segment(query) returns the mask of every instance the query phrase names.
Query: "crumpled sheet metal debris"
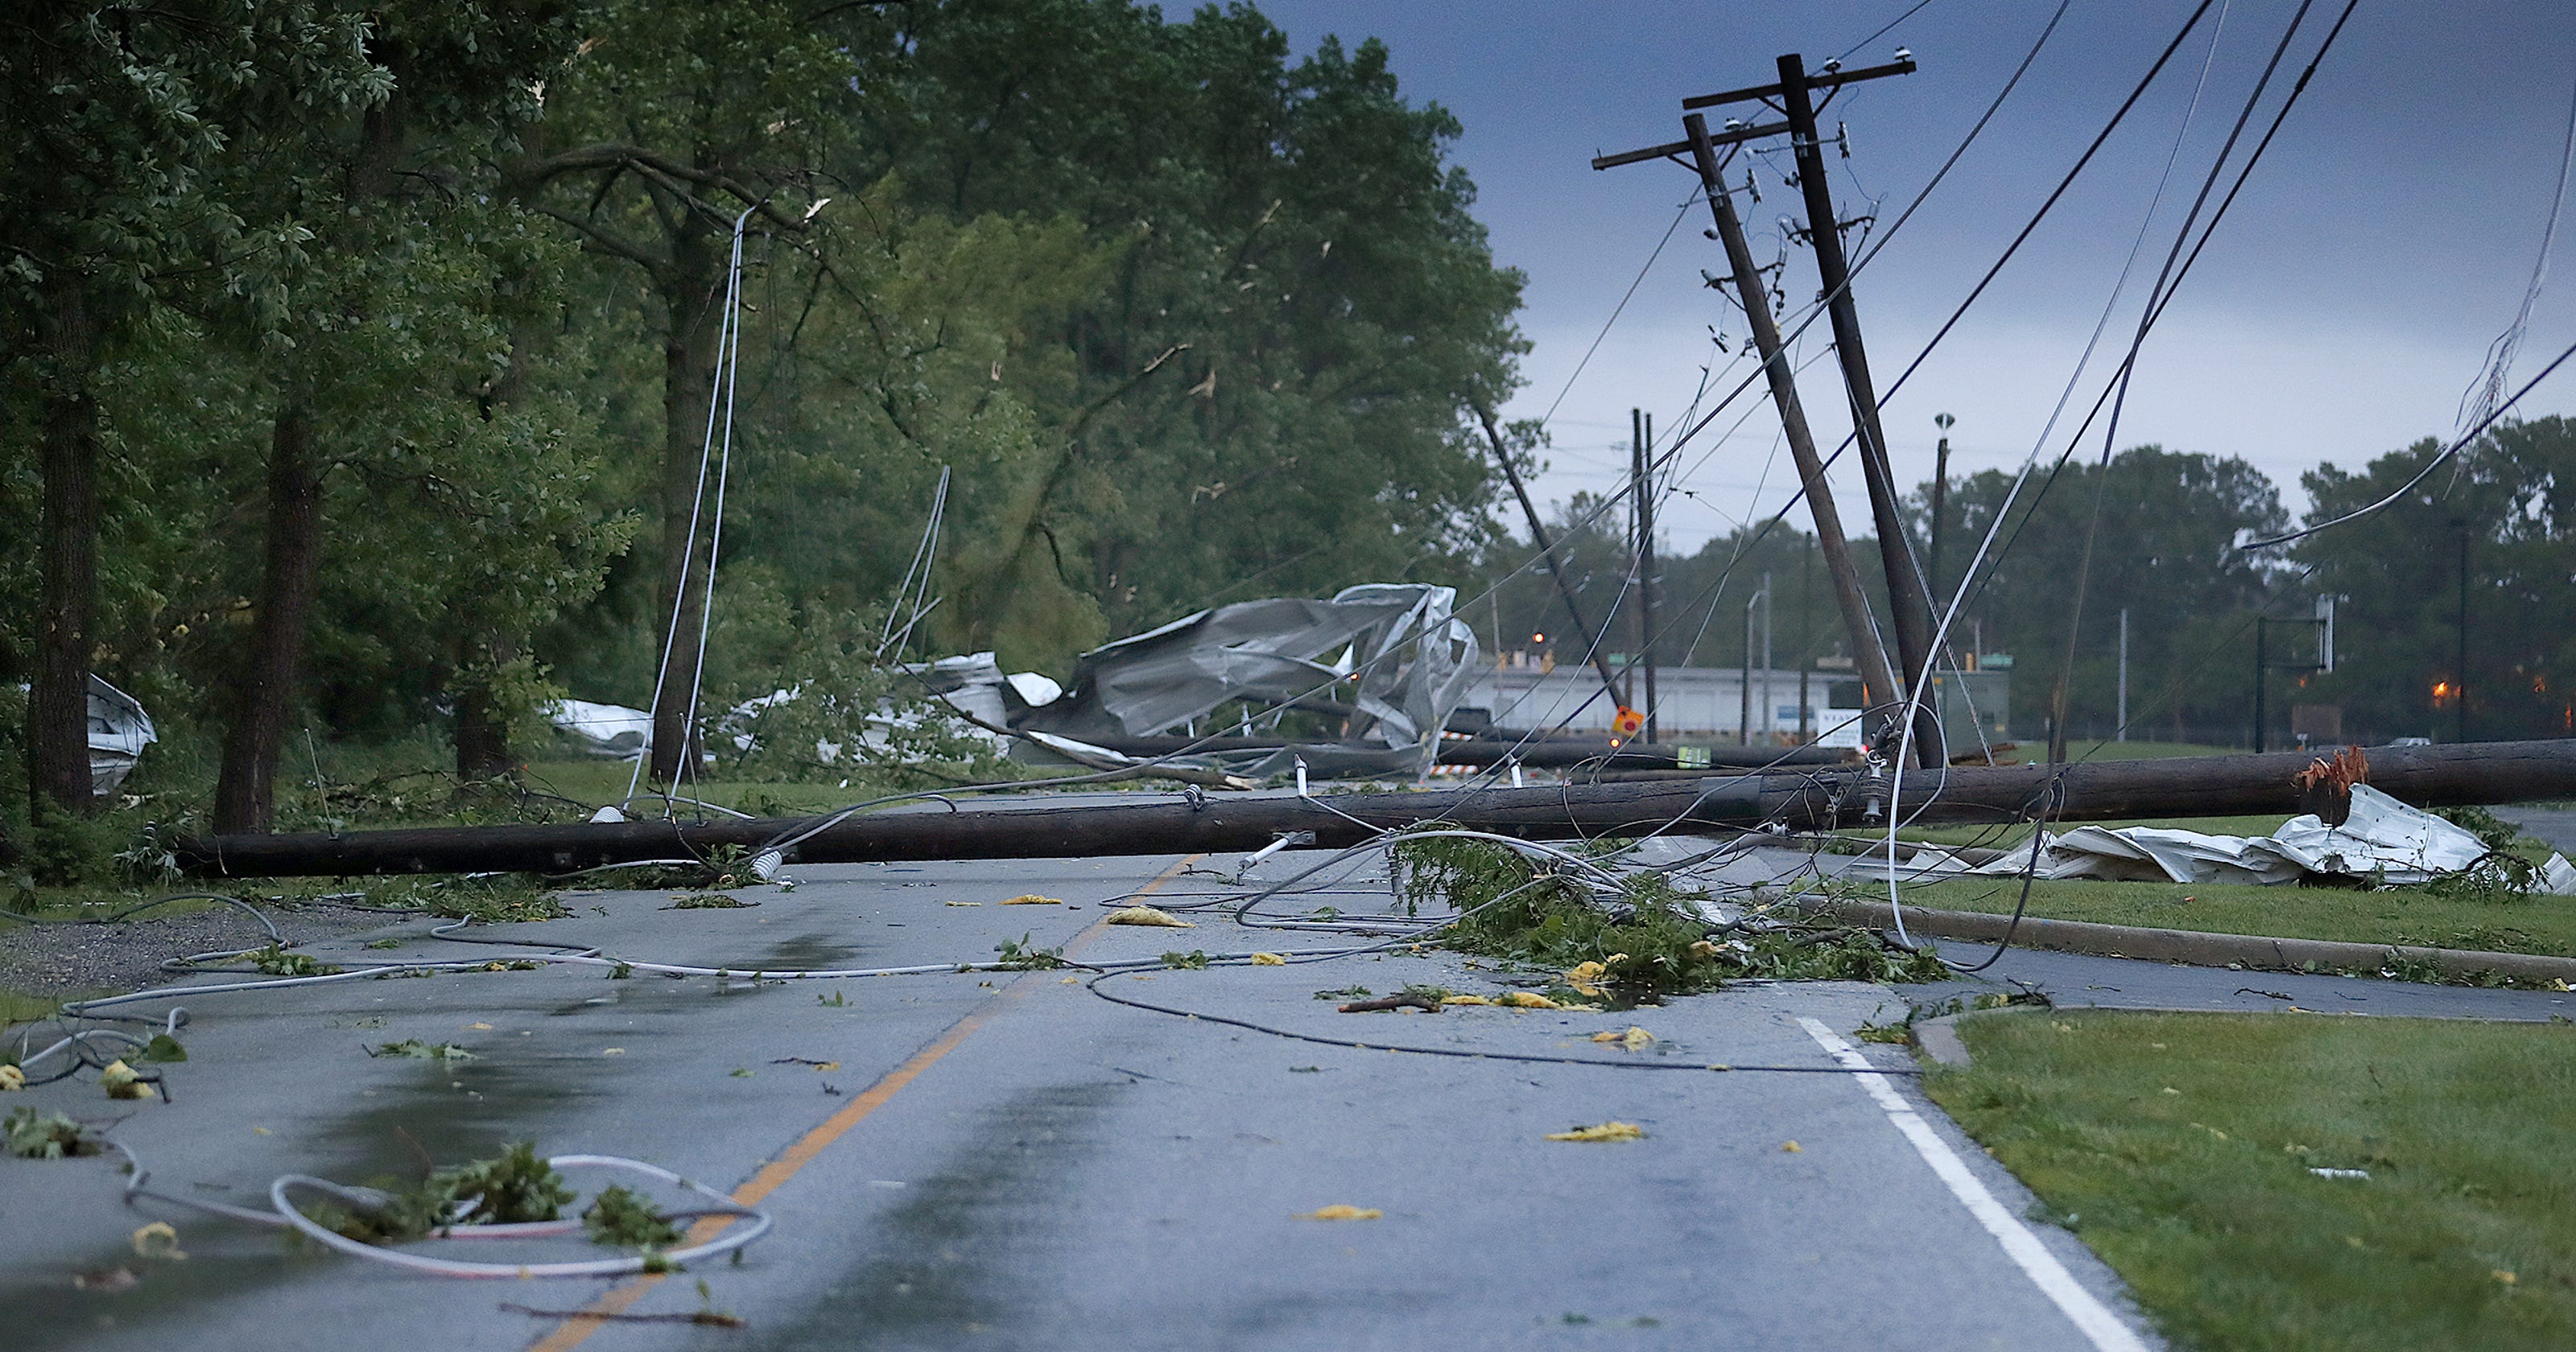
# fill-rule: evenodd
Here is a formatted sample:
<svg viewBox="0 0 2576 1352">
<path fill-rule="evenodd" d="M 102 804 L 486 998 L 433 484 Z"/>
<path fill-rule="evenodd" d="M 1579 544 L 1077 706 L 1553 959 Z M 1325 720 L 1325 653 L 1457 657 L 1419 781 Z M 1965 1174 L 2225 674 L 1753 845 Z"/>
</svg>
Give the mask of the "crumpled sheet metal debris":
<svg viewBox="0 0 2576 1352">
<path fill-rule="evenodd" d="M 1060 683 L 1038 672 L 1003 673 L 992 650 L 902 665 L 929 690 L 960 711 L 994 726 L 1006 726 L 1029 710 L 1052 703 L 1064 693 Z"/>
<path fill-rule="evenodd" d="M 1386 770 L 1428 768 L 1441 730 L 1477 669 L 1479 648 L 1473 630 L 1454 615 L 1455 589 L 1423 584 L 1365 584 L 1344 589 L 1329 600 L 1275 598 L 1230 604 L 1191 615 L 1082 655 L 1067 694 L 1031 712 L 1014 727 L 1082 741 L 1152 735 L 1182 726 L 1237 698 L 1325 707 L 1316 690 L 1347 682 L 1363 748 L 1342 755 L 1387 761 Z M 1238 774 L 1267 774 L 1286 768 L 1299 749 L 1244 754 L 1247 763 L 1224 765 Z"/>
<path fill-rule="evenodd" d="M 2348 820 L 2338 828 L 2311 814 L 2293 818 L 2268 837 L 2229 836 L 2166 828 L 2085 826 L 2044 837 L 2035 876 L 2045 879 L 2095 878 L 2108 880 L 2270 885 L 2289 883 L 2309 874 L 2350 877 L 2378 877 L 2393 885 L 2414 885 L 2467 870 L 2487 854 L 2486 846 L 2471 832 L 2362 784 L 2354 784 Z M 2027 848 L 2017 848 L 1988 863 L 1970 867 L 1941 851 L 1921 850 L 1909 862 L 1914 868 L 2017 877 L 2029 863 Z"/>
<path fill-rule="evenodd" d="M 116 791 L 135 765 L 145 747 L 158 741 L 157 732 L 149 715 L 140 702 L 93 673 L 87 693 L 87 736 L 93 792 L 102 796 Z"/>
<path fill-rule="evenodd" d="M 1003 673 L 993 652 L 988 651 L 906 664 L 902 668 L 930 691 L 961 712 L 997 727 L 1062 695 L 1062 687 L 1051 678 L 1037 672 Z M 545 706 L 542 713 L 553 727 L 594 755 L 631 760 L 650 752 L 653 719 L 648 711 L 627 706 L 565 698 Z M 801 682 L 737 704 L 718 720 L 738 748 L 749 749 L 753 739 L 741 727 L 765 708 L 795 700 L 804 687 Z M 817 743 L 827 763 L 837 758 L 838 746 Z M 99 696 L 93 691 L 93 726 Z M 897 715 L 888 710 L 883 717 L 891 722 Z"/>
<path fill-rule="evenodd" d="M 551 725 L 593 755 L 632 760 L 649 750 L 652 719 L 647 711 L 619 705 L 563 698 L 546 706 L 541 712 Z"/>
</svg>

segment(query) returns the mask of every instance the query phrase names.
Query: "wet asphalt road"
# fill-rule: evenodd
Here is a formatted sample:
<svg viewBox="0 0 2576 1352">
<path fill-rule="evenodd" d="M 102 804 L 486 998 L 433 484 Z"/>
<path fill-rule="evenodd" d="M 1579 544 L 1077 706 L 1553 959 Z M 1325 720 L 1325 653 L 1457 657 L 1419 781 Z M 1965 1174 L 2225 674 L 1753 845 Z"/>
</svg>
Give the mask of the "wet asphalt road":
<svg viewBox="0 0 2576 1352">
<path fill-rule="evenodd" d="M 394 1337 L 450 1348 L 1176 1348 L 2065 1348 L 2091 1345 L 1942 1180 L 1884 1105 L 1848 1074 L 1681 1071 L 1443 1058 L 1331 1046 L 1108 1002 L 1057 971 L 760 984 L 555 967 L 197 997 L 171 1104 L 110 1104 L 91 1086 L 58 1085 L 11 1097 L 105 1122 L 147 1162 L 154 1188 L 254 1205 L 290 1170 L 354 1180 L 492 1153 L 505 1140 L 648 1159 L 729 1190 L 758 1180 L 778 1227 L 744 1257 L 657 1282 L 436 1280 L 282 1245 L 275 1234 L 153 1203 L 127 1210 L 112 1161 L 0 1162 L 0 1323 L 12 1348 L 340 1349 Z M 1101 926 L 1104 906 L 1170 873 L 1177 860 L 1131 859 L 805 868 L 797 890 L 748 889 L 756 909 L 670 911 L 667 893 L 575 895 L 576 918 L 518 930 L 627 957 L 734 966 L 867 966 L 979 959 L 1023 935 L 1087 959 L 1341 946 L 1332 935 L 1241 930 L 1214 914 L 1189 931 Z M 1841 1035 L 1903 1009 L 1886 990 L 1849 983 L 1747 988 L 1616 1015 L 1500 1010 L 1342 1016 L 1313 992 L 1425 982 L 1488 993 L 1508 989 L 1455 954 L 1110 976 L 1107 989 L 1174 1009 L 1373 1043 L 1690 1066 L 1833 1066 L 1801 1017 Z M 2031 1199 L 1899 1079 L 1893 1109 L 1949 1148 L 2015 1218 Z M 635 1314 L 727 1310 L 750 1329 L 537 1319 L 501 1303 L 570 1310 L 605 1295 Z M 2038 1223 L 2038 1242 L 2083 1288 L 2123 1310 L 2115 1279 L 2065 1232 Z M 454 956 L 410 923 L 402 947 L 370 952 L 356 935 L 312 950 L 334 961 Z M 446 1250 L 510 1263 L 595 1255 L 586 1244 L 485 1242 Z M 153 1218 L 175 1225 L 186 1262 L 138 1260 L 130 1232 Z M 1640 1124 L 1647 1139 L 1619 1144 L 1550 1143 L 1545 1134 L 1613 1119 Z M 471 1050 L 462 1063 L 367 1056 L 366 1046 L 412 1038 Z M 1212 880 L 1177 874 L 1154 897 L 1177 907 L 1212 901 Z M 1384 906 L 1383 882 L 1310 900 L 1355 912 Z M 141 1278 L 125 1291 L 76 1290 L 73 1276 L 122 1268 Z M 1634 1023 L 1659 1040 L 1638 1053 L 1589 1041 Z M 1378 1220 L 1299 1220 L 1335 1203 L 1382 1210 Z M 1034 890 L 1079 908 L 997 904 Z M 1911 1064 L 1893 1048 L 1864 1048 L 1882 1066 Z"/>
</svg>

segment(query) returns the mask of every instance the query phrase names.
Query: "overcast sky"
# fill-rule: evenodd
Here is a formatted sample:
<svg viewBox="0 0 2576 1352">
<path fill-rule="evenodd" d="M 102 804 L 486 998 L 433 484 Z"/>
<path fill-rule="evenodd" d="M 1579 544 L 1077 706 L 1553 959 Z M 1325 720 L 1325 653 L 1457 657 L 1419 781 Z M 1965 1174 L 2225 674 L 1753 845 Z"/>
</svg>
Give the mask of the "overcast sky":
<svg viewBox="0 0 2576 1352">
<path fill-rule="evenodd" d="M 2298 475 L 2326 459 L 2346 466 L 2452 428 L 2462 392 L 2515 312 L 2540 250 L 2576 79 L 2576 5 L 2485 0 L 2364 0 L 2145 350 L 2118 441 L 2244 457 L 2277 481 L 2294 513 L 2305 506 Z M 1778 53 L 1803 52 L 1811 68 L 1860 44 L 1913 0 L 1661 3 L 1548 0 L 1261 0 L 1302 52 L 1329 34 L 1385 39 L 1407 97 L 1444 104 L 1465 124 L 1454 154 L 1475 180 L 1497 260 L 1528 275 L 1521 329 L 1533 345 L 1509 417 L 1540 417 L 1559 397 L 1544 496 L 1614 487 L 1625 470 L 1631 406 L 1673 428 L 1713 358 L 1728 389 L 1752 369 L 1711 347 L 1709 325 L 1740 350 L 1745 325 L 1699 277 L 1725 267 L 1703 207 L 1689 212 L 1585 371 L 1566 382 L 1692 191 L 1694 176 L 1666 162 L 1592 172 L 1591 155 L 1677 139 L 1683 96 L 1771 81 Z M 2137 240 L 2169 157 L 2180 152 L 2123 302 L 2138 299 L 2298 0 L 2221 0 L 2083 178 L 1961 326 L 1886 408 L 1885 422 L 1902 482 L 1931 477 L 1936 412 L 1954 413 L 1952 472 L 2016 467 L 2029 455 Z M 1854 287 L 1882 392 L 2066 171 L 2189 13 L 2195 0 L 2075 0 L 2028 75 L 1965 158 Z M 1851 88 L 1824 115 L 1847 128 L 1850 156 L 1832 166 L 1842 212 L 1895 218 L 1995 96 L 2056 7 L 2044 0 L 1935 0 L 1847 61 L 1875 65 L 1908 46 L 1921 72 Z M 1776 510 L 1795 481 L 1769 410 L 1747 396 L 1678 460 L 1687 493 L 1664 510 L 1668 545 L 1690 550 L 1753 510 Z M 2516 384 L 2576 337 L 2576 265 L 2536 306 Z M 1771 257 L 1796 194 L 1765 166 L 1760 205 L 1741 201 L 1759 256 Z M 2250 144 L 2343 3 L 2318 0 L 2246 141 Z M 1801 382 L 1819 437 L 1838 439 L 1848 426 L 1829 356 Z M 2123 303 L 2052 455 L 2126 345 L 2137 311 Z M 2533 415 L 2576 409 L 2576 375 L 2565 369 L 2520 408 Z M 1867 508 L 1856 474 L 1836 471 L 1845 520 L 1866 526 Z M 1792 307 L 1817 291 L 1804 250 L 1791 251 Z M 1817 324 L 1801 356 L 1822 355 L 1827 326 Z"/>
</svg>

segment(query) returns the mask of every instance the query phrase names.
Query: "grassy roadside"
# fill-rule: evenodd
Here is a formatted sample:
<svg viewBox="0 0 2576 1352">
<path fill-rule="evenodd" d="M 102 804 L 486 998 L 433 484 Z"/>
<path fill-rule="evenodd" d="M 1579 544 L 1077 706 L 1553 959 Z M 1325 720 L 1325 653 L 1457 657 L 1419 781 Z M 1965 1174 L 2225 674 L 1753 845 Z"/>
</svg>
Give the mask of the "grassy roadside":
<svg viewBox="0 0 2576 1352">
<path fill-rule="evenodd" d="M 2496 1349 L 2576 1346 L 2576 1178 L 2565 1169 L 2567 1142 L 2576 1139 L 2576 1027 L 2291 1016 L 2087 1012 L 1974 1018 L 1960 1029 L 1976 1064 L 1927 1076 L 1928 1093 L 2127 1280 L 2141 1304 L 2178 1345 L 2211 1349 Z M 2318 1178 L 2318 1167 L 2366 1169 L 2368 1179 Z"/>
<path fill-rule="evenodd" d="M 846 788 L 832 782 L 798 782 L 710 779 L 680 789 L 681 796 L 760 816 L 795 816 L 832 810 L 909 788 L 891 788 L 876 780 L 854 781 Z M 520 776 L 528 786 L 584 804 L 612 804 L 626 798 L 633 766 L 630 762 L 599 758 L 533 761 Z M 660 813 L 659 803 L 647 789 L 634 810 Z M 932 783 L 925 791 L 937 791 L 940 786 Z"/>
<path fill-rule="evenodd" d="M 2450 895 L 2424 888 L 2369 890 L 2294 886 L 2269 887 L 2076 880 L 2033 882 L 2028 914 L 2045 918 L 2192 931 L 2576 957 L 2576 897 Z M 1907 903 L 1929 908 L 2003 914 L 2011 913 L 2021 892 L 2018 879 L 1980 877 L 1908 886 L 1902 892 Z M 1867 894 L 1884 899 L 1883 887 Z"/>
<path fill-rule="evenodd" d="M 2188 830 L 2209 834 L 2267 836 L 2276 833 L 2290 818 L 2289 813 L 2188 818 L 2140 818 L 2081 823 L 2109 828 L 2148 827 Z M 2026 823 L 1985 825 L 1962 825 L 1904 828 L 1899 831 L 1899 840 L 1948 846 L 1970 846 L 2005 849 L 2028 843 L 2031 827 Z M 2051 828 L 2059 834 L 2077 823 Z"/>
</svg>

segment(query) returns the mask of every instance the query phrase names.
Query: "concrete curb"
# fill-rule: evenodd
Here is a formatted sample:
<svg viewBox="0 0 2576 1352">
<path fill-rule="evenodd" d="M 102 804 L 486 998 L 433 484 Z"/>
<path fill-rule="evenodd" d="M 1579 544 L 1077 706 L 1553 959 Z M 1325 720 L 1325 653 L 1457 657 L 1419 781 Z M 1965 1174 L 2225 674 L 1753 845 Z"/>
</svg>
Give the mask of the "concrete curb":
<svg viewBox="0 0 2576 1352">
<path fill-rule="evenodd" d="M 2313 963 L 2317 969 L 2379 971 L 2394 958 L 2426 963 L 2447 975 L 2470 976 L 2486 973 L 2543 983 L 2555 980 L 2576 987 L 2576 958 L 2282 938 L 2113 925 L 2024 916 L 2013 936 L 2015 945 L 2068 952 L 2215 967 L 2240 967 L 2298 971 Z M 2000 942 L 2011 924 L 2009 915 L 1907 908 L 1907 931 L 1940 938 Z M 1887 903 L 1854 899 L 1826 903 L 1826 910 L 1847 922 L 1882 929 L 1895 923 Z"/>
<path fill-rule="evenodd" d="M 1949 1015 L 1916 1023 L 1913 1030 L 1918 1048 L 1933 1061 L 1944 1066 L 1967 1067 L 1972 1063 L 1972 1059 L 1955 1027 L 1960 1015 Z"/>
</svg>

